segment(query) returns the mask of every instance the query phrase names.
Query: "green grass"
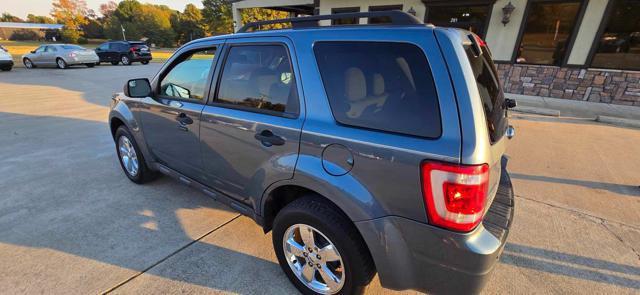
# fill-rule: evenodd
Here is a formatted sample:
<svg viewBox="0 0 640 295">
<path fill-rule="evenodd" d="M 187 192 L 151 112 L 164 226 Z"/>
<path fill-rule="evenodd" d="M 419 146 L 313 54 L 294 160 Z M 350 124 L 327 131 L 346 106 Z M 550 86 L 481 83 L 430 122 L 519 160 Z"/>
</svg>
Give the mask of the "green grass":
<svg viewBox="0 0 640 295">
<path fill-rule="evenodd" d="M 9 52 L 12 56 L 16 66 L 22 66 L 22 62 L 21 59 L 23 55 L 28 53 L 35 49 L 39 46 L 44 44 L 48 44 L 61 43 L 59 42 L 49 42 L 27 41 L 16 41 L 0 40 L 0 45 L 2 45 L 9 50 Z M 163 62 L 167 60 L 173 54 L 176 49 L 174 48 L 158 48 L 153 50 L 152 48 L 153 62 Z M 95 49 L 97 46 L 106 41 L 107 40 L 91 39 L 90 40 L 89 44 L 79 45 L 89 49 Z"/>
</svg>

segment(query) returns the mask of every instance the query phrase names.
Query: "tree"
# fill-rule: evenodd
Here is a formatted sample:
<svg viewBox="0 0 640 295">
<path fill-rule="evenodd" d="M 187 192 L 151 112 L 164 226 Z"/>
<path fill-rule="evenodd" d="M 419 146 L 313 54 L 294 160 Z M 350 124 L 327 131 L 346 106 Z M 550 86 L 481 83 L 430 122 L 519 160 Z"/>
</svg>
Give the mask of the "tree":
<svg viewBox="0 0 640 295">
<path fill-rule="evenodd" d="M 177 39 L 178 43 L 183 44 L 189 41 L 196 39 L 201 38 L 205 36 L 205 30 L 203 22 L 203 16 L 201 10 L 192 4 L 187 4 L 182 14 L 175 14 L 173 18 L 174 28 L 177 34 Z"/>
<path fill-rule="evenodd" d="M 81 27 L 87 24 L 88 20 L 85 16 L 88 11 L 86 3 L 84 0 L 55 0 L 53 3 L 53 8 L 51 14 L 56 21 L 64 25 L 64 27 L 61 32 L 61 37 L 64 42 L 77 43 L 82 36 Z"/>
<path fill-rule="evenodd" d="M 104 18 L 108 18 L 112 16 L 112 15 L 118 7 L 118 4 L 114 1 L 109 1 L 109 2 L 101 4 L 100 7 L 100 12 L 103 16 Z"/>
<path fill-rule="evenodd" d="M 242 23 L 245 24 L 251 22 L 288 18 L 289 16 L 288 12 L 280 11 L 271 9 L 257 8 L 247 8 L 241 10 L 241 15 Z M 287 24 L 281 24 L 275 24 L 269 25 L 262 27 L 265 29 L 282 29 L 288 26 Z"/>
<path fill-rule="evenodd" d="M 105 34 L 108 38 L 115 39 L 122 39 L 122 28 L 124 28 L 127 40 L 139 40 L 143 38 L 149 39 L 149 42 L 155 43 L 161 46 L 173 46 L 176 35 L 171 20 L 177 12 L 164 5 L 142 4 L 136 0 L 122 0 L 105 23 Z"/>
<path fill-rule="evenodd" d="M 47 16 L 37 16 L 32 14 L 28 14 L 26 21 L 30 23 L 52 24 L 56 24 L 55 20 Z"/>
<path fill-rule="evenodd" d="M 14 16 L 8 13 L 2 13 L 2 14 L 0 17 L 0 22 L 22 22 L 24 21 L 20 18 L 16 16 Z"/>
<path fill-rule="evenodd" d="M 202 12 L 203 16 L 203 20 L 207 27 L 208 33 L 215 35 L 233 33 L 234 29 L 233 25 L 232 6 L 225 0 L 203 0 L 203 5 L 204 7 Z"/>
</svg>

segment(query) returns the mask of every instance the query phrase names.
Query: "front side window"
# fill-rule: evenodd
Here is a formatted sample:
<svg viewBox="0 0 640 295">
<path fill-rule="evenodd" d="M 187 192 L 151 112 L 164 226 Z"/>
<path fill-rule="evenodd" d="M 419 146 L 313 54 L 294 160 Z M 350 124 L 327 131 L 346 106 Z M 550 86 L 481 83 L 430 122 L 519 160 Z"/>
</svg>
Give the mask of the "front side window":
<svg viewBox="0 0 640 295">
<path fill-rule="evenodd" d="M 100 50 L 105 51 L 109 49 L 109 44 L 107 43 L 103 43 L 105 44 L 101 44 L 98 48 Z"/>
<path fill-rule="evenodd" d="M 394 10 L 398 10 L 402 11 L 403 7 L 402 5 L 387 5 L 383 6 L 371 6 L 367 9 L 371 12 L 390 11 Z M 392 22 L 391 18 L 387 17 L 370 17 L 368 21 L 369 24 L 381 24 L 390 23 Z"/>
<path fill-rule="evenodd" d="M 354 25 L 359 23 L 359 18 L 344 18 L 342 19 L 336 19 L 332 20 L 332 25 Z M 331 13 L 333 14 L 344 13 L 356 13 L 360 11 L 360 7 L 351 7 L 347 8 L 333 8 Z"/>
<path fill-rule="evenodd" d="M 279 45 L 244 45 L 231 47 L 224 65 L 217 97 L 217 102 L 223 104 L 250 110 L 291 117 L 298 114 L 299 103 L 292 68 L 286 47 Z"/>
<path fill-rule="evenodd" d="M 640 70 L 640 1 L 636 0 L 618 0 L 613 3 L 614 5 L 603 33 L 597 45 L 597 49 L 591 65 L 592 67 L 631 70 Z"/>
<path fill-rule="evenodd" d="M 490 6 L 486 5 L 474 6 L 458 6 L 430 6 L 428 9 L 426 22 L 437 26 L 448 27 L 453 27 L 468 30 L 484 38 L 485 34 L 485 28 L 487 24 L 490 11 Z"/>
<path fill-rule="evenodd" d="M 216 48 L 205 49 L 188 52 L 179 57 L 174 63 L 170 71 L 161 79 L 159 92 L 160 96 L 181 99 L 189 99 L 203 101 L 205 98 L 206 88 L 212 68 L 213 61 L 215 56 Z"/>
<path fill-rule="evenodd" d="M 566 54 L 567 44 L 574 29 L 581 3 L 580 1 L 576 1 L 548 2 L 534 2 L 530 4 L 529 12 L 526 20 L 524 24 L 524 30 L 519 48 L 518 47 L 516 62 L 518 63 L 561 66 Z"/>
<path fill-rule="evenodd" d="M 317 62 L 334 118 L 341 124 L 370 129 L 430 138 L 438 138 L 441 134 L 441 122 L 438 99 L 434 82 L 426 57 L 419 47 L 406 43 L 374 42 L 320 42 L 315 44 L 314 49 Z"/>
<path fill-rule="evenodd" d="M 45 51 L 46 47 L 47 46 L 42 46 L 38 47 L 35 51 L 35 53 L 41 53 Z"/>
</svg>

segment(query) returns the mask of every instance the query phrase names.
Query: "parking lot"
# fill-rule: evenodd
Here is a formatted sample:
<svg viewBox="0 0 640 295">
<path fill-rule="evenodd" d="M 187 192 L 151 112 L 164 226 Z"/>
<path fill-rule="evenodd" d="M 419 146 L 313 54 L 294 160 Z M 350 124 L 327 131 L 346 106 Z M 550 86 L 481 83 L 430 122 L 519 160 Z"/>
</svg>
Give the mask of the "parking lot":
<svg viewBox="0 0 640 295">
<path fill-rule="evenodd" d="M 0 76 L 0 293 L 49 293 L 80 294 L 110 292 L 136 294 L 180 293 L 288 294 L 297 292 L 279 268 L 268 236 L 252 221 L 202 194 L 166 177 L 146 185 L 135 185 L 126 178 L 120 169 L 107 122 L 108 107 L 112 93 L 120 90 L 128 78 L 153 76 L 161 64 L 128 66 L 75 67 L 67 70 L 17 68 Z M 518 131 L 507 151 L 516 197 L 516 215 L 507 246 L 484 293 L 490 294 L 585 294 L 638 294 L 640 288 L 640 130 L 616 127 L 574 118 L 552 118 L 514 113 L 511 121 Z M 374 281 L 367 291 L 374 294 L 391 293 Z"/>
</svg>

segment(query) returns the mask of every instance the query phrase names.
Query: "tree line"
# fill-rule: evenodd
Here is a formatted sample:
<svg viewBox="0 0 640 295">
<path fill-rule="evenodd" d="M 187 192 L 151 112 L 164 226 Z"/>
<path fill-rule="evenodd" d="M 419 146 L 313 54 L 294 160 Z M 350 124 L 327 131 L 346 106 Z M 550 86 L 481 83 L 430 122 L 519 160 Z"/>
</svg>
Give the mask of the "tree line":
<svg viewBox="0 0 640 295">
<path fill-rule="evenodd" d="M 68 43 L 86 43 L 88 39 L 137 40 L 143 40 L 164 47 L 170 47 L 183 44 L 191 40 L 208 36 L 232 33 L 234 29 L 231 4 L 225 0 L 202 0 L 203 10 L 192 4 L 187 4 L 183 11 L 174 10 L 165 5 L 142 3 L 137 0 L 124 0 L 118 3 L 111 1 L 101 4 L 98 13 L 87 7 L 85 0 L 54 0 L 50 16 L 40 16 L 29 14 L 25 20 L 6 13 L 0 14 L 0 22 L 25 22 L 55 24 L 63 24 L 64 28 L 60 32 L 61 41 Z M 252 21 L 285 18 L 289 15 L 286 12 L 257 8 L 241 9 L 241 15 L 243 23 Z"/>
</svg>

